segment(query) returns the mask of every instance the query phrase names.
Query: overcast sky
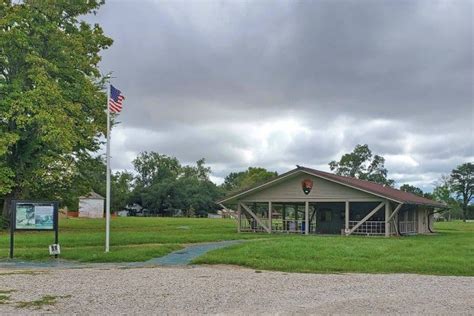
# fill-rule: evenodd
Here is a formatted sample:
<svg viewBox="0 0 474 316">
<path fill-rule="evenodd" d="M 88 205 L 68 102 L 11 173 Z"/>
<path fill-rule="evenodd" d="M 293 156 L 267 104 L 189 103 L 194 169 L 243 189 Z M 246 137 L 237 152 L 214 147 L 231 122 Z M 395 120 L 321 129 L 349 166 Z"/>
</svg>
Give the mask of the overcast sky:
<svg viewBox="0 0 474 316">
<path fill-rule="evenodd" d="M 473 1 L 382 1 L 314 1 L 236 1 L 156 1 L 108 0 L 92 20 L 102 26 L 106 34 L 114 39 L 114 45 L 104 53 L 101 68 L 104 73 L 112 71 L 116 78 L 112 81 L 126 96 L 120 124 L 112 133 L 112 169 L 132 169 L 131 161 L 141 151 L 153 151 L 177 157 L 182 163 L 191 163 L 203 157 L 213 169 L 212 178 L 218 184 L 230 172 L 256 165 L 280 172 L 288 171 L 297 164 L 329 171 L 328 162 L 352 150 L 355 145 L 367 143 L 373 152 L 385 156 L 389 175 L 399 184 L 408 183 L 430 190 L 440 175 L 449 173 L 456 165 L 474 160 L 473 49 Z"/>
</svg>

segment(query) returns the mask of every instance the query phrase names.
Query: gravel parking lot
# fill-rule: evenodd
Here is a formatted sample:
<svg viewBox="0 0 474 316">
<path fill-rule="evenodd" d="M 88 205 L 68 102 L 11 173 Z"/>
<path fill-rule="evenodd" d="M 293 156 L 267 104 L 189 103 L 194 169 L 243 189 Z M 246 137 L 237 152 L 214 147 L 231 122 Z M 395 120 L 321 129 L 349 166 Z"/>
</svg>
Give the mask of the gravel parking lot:
<svg viewBox="0 0 474 316">
<path fill-rule="evenodd" d="M 124 269 L 115 267 L 105 268 L 33 270 L 21 271 L 17 275 L 10 270 L 0 270 L 0 291 L 5 298 L 0 302 L 0 313 L 36 313 L 83 314 L 248 314 L 368 314 L 474 314 L 474 277 L 454 277 L 395 274 L 386 275 L 378 274 L 307 274 L 258 271 L 230 266 L 189 267 L 165 267 Z M 43 304 L 45 295 L 49 297 L 53 304 Z"/>
</svg>

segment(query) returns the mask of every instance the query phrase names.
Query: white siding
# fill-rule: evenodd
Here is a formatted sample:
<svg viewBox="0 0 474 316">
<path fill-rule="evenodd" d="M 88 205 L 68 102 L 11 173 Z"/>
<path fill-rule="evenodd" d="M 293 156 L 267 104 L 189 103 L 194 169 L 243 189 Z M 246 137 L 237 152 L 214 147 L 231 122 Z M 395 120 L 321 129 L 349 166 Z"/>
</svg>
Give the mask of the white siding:
<svg viewBox="0 0 474 316">
<path fill-rule="evenodd" d="M 424 207 L 420 206 L 418 208 L 418 233 L 422 233 L 421 234 L 425 233 L 429 233 L 428 225 L 428 221 L 427 217 L 428 213 L 428 209 Z"/>
<path fill-rule="evenodd" d="M 259 191 L 239 198 L 239 200 L 252 202 L 265 201 L 302 201 L 321 200 L 334 201 L 357 200 L 366 201 L 377 200 L 381 200 L 381 198 L 340 184 L 310 175 L 301 173 L 283 180 L 273 185 L 264 188 Z M 311 191 L 308 195 L 304 194 L 302 187 L 302 181 L 306 179 L 311 179 L 313 182 L 313 187 Z"/>
<path fill-rule="evenodd" d="M 104 200 L 100 199 L 80 199 L 79 202 L 79 217 L 94 218 L 102 218 L 104 213 Z"/>
</svg>

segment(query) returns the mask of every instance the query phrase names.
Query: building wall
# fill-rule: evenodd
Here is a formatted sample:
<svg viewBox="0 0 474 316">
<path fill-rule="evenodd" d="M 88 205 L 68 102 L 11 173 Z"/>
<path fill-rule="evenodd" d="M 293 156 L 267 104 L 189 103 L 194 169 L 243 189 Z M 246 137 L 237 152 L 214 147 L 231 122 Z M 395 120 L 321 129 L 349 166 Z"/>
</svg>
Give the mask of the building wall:
<svg viewBox="0 0 474 316">
<path fill-rule="evenodd" d="M 382 198 L 330 181 L 306 174 L 296 174 L 272 186 L 266 187 L 260 191 L 244 197 L 241 201 L 255 202 L 276 201 L 312 201 L 316 200 L 335 201 L 355 200 L 364 201 L 384 200 Z M 311 191 L 308 195 L 304 194 L 302 187 L 302 181 L 306 179 L 311 179 L 313 182 L 313 187 Z"/>
<path fill-rule="evenodd" d="M 428 215 L 431 211 L 430 207 L 420 206 L 406 205 L 400 211 L 398 215 L 400 226 L 400 232 L 403 233 L 405 232 L 402 230 L 404 223 L 411 222 L 415 222 L 415 233 L 419 234 L 423 234 L 430 233 L 429 226 Z M 405 210 L 409 209 L 409 211 Z"/>
<path fill-rule="evenodd" d="M 421 206 L 419 206 L 418 209 L 418 233 L 422 233 L 421 234 L 430 232 L 428 226 L 428 219 L 429 209 L 425 207 Z"/>
<path fill-rule="evenodd" d="M 92 218 L 102 218 L 104 215 L 104 200 L 100 199 L 80 199 L 79 202 L 79 217 Z"/>
</svg>

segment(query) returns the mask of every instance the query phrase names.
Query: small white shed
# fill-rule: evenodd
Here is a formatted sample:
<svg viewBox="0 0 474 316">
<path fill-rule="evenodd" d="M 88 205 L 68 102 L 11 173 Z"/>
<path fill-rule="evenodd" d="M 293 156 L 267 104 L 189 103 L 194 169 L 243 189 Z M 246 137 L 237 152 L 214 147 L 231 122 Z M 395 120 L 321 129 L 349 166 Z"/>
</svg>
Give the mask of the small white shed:
<svg viewBox="0 0 474 316">
<path fill-rule="evenodd" d="M 104 204 L 105 198 L 94 192 L 92 192 L 87 195 L 79 198 L 79 212 L 78 216 L 85 218 L 100 218 L 104 217 Z"/>
</svg>

